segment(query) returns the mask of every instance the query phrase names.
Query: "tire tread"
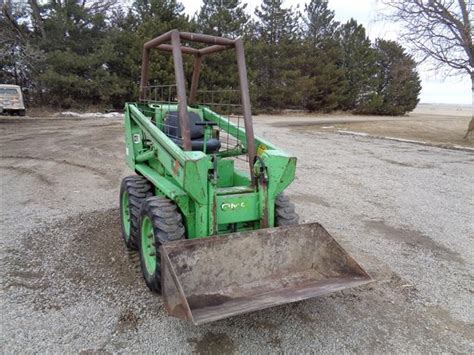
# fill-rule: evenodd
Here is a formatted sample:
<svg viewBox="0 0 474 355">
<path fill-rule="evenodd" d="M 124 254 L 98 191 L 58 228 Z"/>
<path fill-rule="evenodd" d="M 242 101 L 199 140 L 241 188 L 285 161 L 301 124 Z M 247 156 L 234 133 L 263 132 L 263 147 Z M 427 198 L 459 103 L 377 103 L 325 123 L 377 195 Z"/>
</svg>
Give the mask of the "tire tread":
<svg viewBox="0 0 474 355">
<path fill-rule="evenodd" d="M 275 203 L 275 226 L 282 226 L 295 225 L 299 223 L 299 217 L 295 209 L 295 205 L 290 201 L 289 197 L 282 193 L 277 196 Z"/>
<path fill-rule="evenodd" d="M 142 204 L 140 212 L 140 221 L 144 216 L 148 216 L 152 223 L 155 240 L 156 255 L 160 255 L 159 249 L 162 244 L 167 242 L 181 239 L 185 239 L 185 228 L 183 224 L 182 216 L 174 202 L 163 196 L 153 196 L 145 199 Z M 158 262 L 154 275 L 149 275 L 146 270 L 141 252 L 140 253 L 140 258 L 142 266 L 142 272 L 146 283 L 150 290 L 161 294 L 161 266 Z M 139 238 L 139 246 L 141 242 L 141 238 Z M 139 229 L 141 224 L 140 222 Z"/>
<path fill-rule="evenodd" d="M 120 204 L 122 193 L 127 192 L 128 194 L 130 222 L 130 237 L 126 237 L 124 226 L 122 225 L 122 234 L 126 247 L 130 250 L 136 250 L 138 247 L 138 231 L 140 212 L 141 205 L 146 198 L 152 196 L 152 186 L 148 180 L 144 177 L 139 175 L 133 175 L 123 178 L 120 191 Z M 122 218 L 121 219 L 120 218 L 122 224 Z"/>
</svg>

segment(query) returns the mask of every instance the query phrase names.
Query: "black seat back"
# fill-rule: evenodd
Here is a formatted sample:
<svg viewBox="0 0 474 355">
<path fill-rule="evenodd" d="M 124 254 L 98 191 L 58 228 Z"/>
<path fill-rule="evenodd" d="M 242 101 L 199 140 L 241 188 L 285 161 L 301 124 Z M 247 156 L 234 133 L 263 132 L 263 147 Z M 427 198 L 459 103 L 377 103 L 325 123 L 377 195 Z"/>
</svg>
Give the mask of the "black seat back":
<svg viewBox="0 0 474 355">
<path fill-rule="evenodd" d="M 164 120 L 164 133 L 171 138 L 181 138 L 181 132 L 179 122 L 178 111 L 171 111 L 166 113 Z M 188 112 L 188 119 L 190 132 L 190 136 L 191 140 L 203 138 L 204 136 L 204 127 L 196 125 L 197 122 L 202 122 L 202 120 L 198 114 L 194 112 Z"/>
</svg>

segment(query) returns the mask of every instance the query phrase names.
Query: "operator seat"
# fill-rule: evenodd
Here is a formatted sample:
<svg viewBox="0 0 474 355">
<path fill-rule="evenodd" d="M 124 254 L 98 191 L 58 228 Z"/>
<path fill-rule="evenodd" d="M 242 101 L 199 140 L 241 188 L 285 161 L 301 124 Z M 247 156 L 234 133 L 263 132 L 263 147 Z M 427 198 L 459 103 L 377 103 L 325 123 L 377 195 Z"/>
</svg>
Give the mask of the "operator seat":
<svg viewBox="0 0 474 355">
<path fill-rule="evenodd" d="M 188 112 L 188 118 L 192 148 L 193 151 L 203 151 L 204 147 L 204 126 L 196 125 L 197 122 L 204 122 L 196 112 Z M 175 143 L 182 148 L 183 144 L 181 137 L 181 132 L 179 124 L 178 111 L 168 111 L 164 118 L 164 133 Z M 221 146 L 221 142 L 214 138 L 209 138 L 206 143 L 206 153 L 213 153 L 218 152 Z"/>
</svg>

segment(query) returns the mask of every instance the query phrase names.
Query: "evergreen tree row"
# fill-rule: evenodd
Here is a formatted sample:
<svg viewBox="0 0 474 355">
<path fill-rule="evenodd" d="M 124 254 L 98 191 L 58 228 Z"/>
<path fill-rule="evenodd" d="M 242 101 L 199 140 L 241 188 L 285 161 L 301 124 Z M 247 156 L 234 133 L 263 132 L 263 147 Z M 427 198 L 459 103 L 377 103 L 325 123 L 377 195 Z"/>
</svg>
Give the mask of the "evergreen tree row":
<svg viewBox="0 0 474 355">
<path fill-rule="evenodd" d="M 292 108 L 328 112 L 336 110 L 351 111 L 355 113 L 400 115 L 412 110 L 416 106 L 421 86 L 414 61 L 397 42 L 378 39 L 372 44 L 367 36 L 364 27 L 352 19 L 346 23 L 335 22 L 335 15 L 325 0 L 311 0 L 301 10 L 283 6 L 282 0 L 263 0 L 252 18 L 241 0 L 204 0 L 200 10 L 191 18 L 185 14 L 183 6 L 175 0 L 135 0 L 130 8 L 119 7 L 117 0 L 101 1 L 57 1 L 17 3 L 6 1 L 0 21 L 0 83 L 16 83 L 24 88 L 31 105 L 48 105 L 68 108 L 94 105 L 110 108 L 121 108 L 124 102 L 137 100 L 143 42 L 174 28 L 233 38 L 241 36 L 245 39 L 250 88 L 254 107 L 262 112 Z M 205 58 L 200 89 L 237 88 L 238 80 L 234 55 L 229 51 Z M 156 52 L 152 55 L 151 80 L 157 84 L 171 84 L 174 78 L 171 56 Z M 185 70 L 190 83 L 192 62 L 185 59 Z"/>
</svg>

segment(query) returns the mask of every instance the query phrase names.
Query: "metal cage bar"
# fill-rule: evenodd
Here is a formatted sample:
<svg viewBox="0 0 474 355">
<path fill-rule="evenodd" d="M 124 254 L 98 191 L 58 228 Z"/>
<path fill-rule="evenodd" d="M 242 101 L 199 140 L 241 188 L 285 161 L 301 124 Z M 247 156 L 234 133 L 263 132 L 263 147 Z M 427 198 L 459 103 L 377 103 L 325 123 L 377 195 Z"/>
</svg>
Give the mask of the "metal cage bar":
<svg viewBox="0 0 474 355">
<path fill-rule="evenodd" d="M 176 28 L 145 43 L 143 49 L 142 67 L 140 85 L 140 98 L 142 101 L 145 97 L 145 91 L 149 78 L 150 49 L 155 48 L 164 51 L 172 52 L 175 71 L 175 76 L 177 89 L 178 109 L 178 113 L 184 150 L 192 150 L 189 127 L 187 116 L 187 101 L 182 54 L 190 54 L 195 56 L 195 62 L 193 68 L 193 73 L 189 103 L 195 102 L 202 60 L 202 56 L 225 50 L 234 48 L 236 52 L 241 97 L 243 109 L 243 114 L 247 145 L 247 151 L 250 174 L 252 178 L 252 184 L 256 185 L 256 180 L 252 171 L 256 154 L 247 75 L 243 42 L 241 38 L 231 39 L 209 35 L 185 32 L 179 32 Z M 210 46 L 201 49 L 197 49 L 187 46 L 181 46 L 181 40 L 206 44 Z M 171 41 L 171 45 L 166 43 Z"/>
</svg>

